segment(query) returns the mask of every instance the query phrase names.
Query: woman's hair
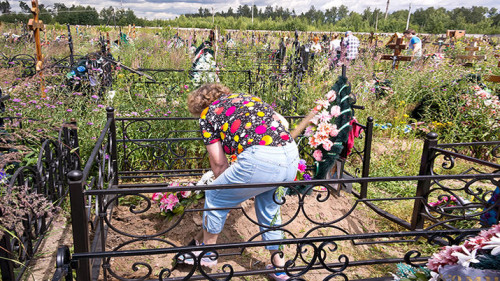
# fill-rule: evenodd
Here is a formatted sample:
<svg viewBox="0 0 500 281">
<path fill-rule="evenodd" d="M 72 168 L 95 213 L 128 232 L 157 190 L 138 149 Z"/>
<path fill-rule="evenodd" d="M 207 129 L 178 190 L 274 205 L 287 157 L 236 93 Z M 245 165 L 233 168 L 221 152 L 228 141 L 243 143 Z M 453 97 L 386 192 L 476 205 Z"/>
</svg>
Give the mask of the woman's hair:
<svg viewBox="0 0 500 281">
<path fill-rule="evenodd" d="M 407 34 L 416 35 L 416 32 L 412 29 L 407 29 L 409 30 L 405 30 L 403 34 Z"/>
<path fill-rule="evenodd" d="M 223 95 L 231 94 L 229 88 L 220 84 L 211 83 L 209 84 L 205 84 L 200 87 L 192 92 L 188 97 L 187 101 L 188 109 L 192 115 L 196 116 L 200 116 L 202 111 L 212 103 Z"/>
</svg>

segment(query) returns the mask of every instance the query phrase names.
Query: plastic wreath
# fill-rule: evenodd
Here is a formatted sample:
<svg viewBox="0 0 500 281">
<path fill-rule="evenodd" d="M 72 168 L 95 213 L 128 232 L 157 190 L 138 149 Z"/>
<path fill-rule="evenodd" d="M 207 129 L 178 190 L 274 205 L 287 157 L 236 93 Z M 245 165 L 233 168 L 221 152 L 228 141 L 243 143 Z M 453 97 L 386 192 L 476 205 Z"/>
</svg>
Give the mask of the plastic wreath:
<svg viewBox="0 0 500 281">
<path fill-rule="evenodd" d="M 313 111 L 317 114 L 310 120 L 310 126 L 307 127 L 304 135 L 308 138 L 308 145 L 314 150 L 313 155 L 316 164 L 315 179 L 324 179 L 329 171 L 333 166 L 343 150 L 348 138 L 351 127 L 350 123 L 353 117 L 353 112 L 351 107 L 353 103 L 352 99 L 350 98 L 351 88 L 347 81 L 346 77 L 340 76 L 334 85 L 324 98 L 316 101 L 316 105 Z"/>
<path fill-rule="evenodd" d="M 443 271 L 449 271 L 449 267 L 459 266 L 466 269 L 470 268 L 469 273 L 474 269 L 481 270 L 487 270 L 489 274 L 493 274 L 498 277 L 500 274 L 500 250 L 500 225 L 493 225 L 490 229 L 481 231 L 479 235 L 465 241 L 463 245 L 446 246 L 439 252 L 434 254 L 428 261 L 427 266 L 430 270 L 443 274 Z M 493 269 L 494 273 L 489 272 Z"/>
</svg>

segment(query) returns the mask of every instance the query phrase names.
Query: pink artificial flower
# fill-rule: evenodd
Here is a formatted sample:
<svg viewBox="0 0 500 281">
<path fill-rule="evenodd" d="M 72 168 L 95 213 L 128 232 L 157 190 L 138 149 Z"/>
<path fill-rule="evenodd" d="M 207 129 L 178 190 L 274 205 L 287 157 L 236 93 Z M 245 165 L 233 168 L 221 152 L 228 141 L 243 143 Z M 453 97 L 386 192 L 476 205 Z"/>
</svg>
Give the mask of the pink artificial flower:
<svg viewBox="0 0 500 281">
<path fill-rule="evenodd" d="M 341 111 L 339 106 L 333 106 L 330 111 L 331 116 L 334 117 L 338 117 L 340 115 Z"/>
<path fill-rule="evenodd" d="M 330 151 L 333 145 L 333 141 L 332 143 L 328 138 L 327 140 L 323 141 L 322 145 L 323 147 L 326 151 Z"/>
<path fill-rule="evenodd" d="M 321 161 L 323 156 L 321 151 L 319 150 L 315 150 L 313 154 L 314 159 L 317 161 Z"/>
<path fill-rule="evenodd" d="M 187 198 L 191 195 L 191 191 L 181 191 L 180 193 L 182 198 Z"/>
<path fill-rule="evenodd" d="M 328 108 L 329 104 L 328 100 L 318 100 L 317 99 L 316 104 L 321 106 L 321 108 L 326 108 L 324 109 Z"/>
<path fill-rule="evenodd" d="M 319 136 L 326 137 L 328 137 L 330 133 L 331 129 L 331 127 L 329 123 L 320 123 L 318 126 L 316 134 Z"/>
<path fill-rule="evenodd" d="M 160 200 L 163 196 L 163 194 L 161 193 L 155 193 L 152 195 L 152 199 L 153 201 L 157 201 Z"/>
<path fill-rule="evenodd" d="M 330 121 L 332 117 L 327 110 L 325 110 L 321 111 L 318 115 L 318 119 L 322 122 L 326 122 Z"/>
<path fill-rule="evenodd" d="M 166 200 L 166 209 L 172 211 L 176 204 L 179 203 L 179 200 L 175 194 L 171 193 L 172 194 L 169 194 Z"/>
<path fill-rule="evenodd" d="M 336 125 L 332 125 L 332 128 L 330 132 L 330 136 L 332 137 L 336 137 L 340 131 L 341 130 L 337 130 L 337 126 Z"/>
<path fill-rule="evenodd" d="M 314 147 L 312 148 L 316 148 L 319 144 L 319 143 L 315 137 L 316 136 L 312 136 L 308 138 L 310 139 L 309 140 L 308 142 L 309 146 Z"/>
<path fill-rule="evenodd" d="M 168 193 L 165 193 L 160 200 L 160 202 L 162 205 L 166 205 L 168 202 Z"/>
<path fill-rule="evenodd" d="M 326 97 L 329 102 L 330 102 L 336 99 L 336 92 L 332 90 L 330 91 L 326 94 Z"/>
<path fill-rule="evenodd" d="M 303 173 L 304 173 L 307 167 L 305 163 L 303 163 L 299 162 L 298 166 L 298 170 Z"/>
<path fill-rule="evenodd" d="M 487 92 L 485 90 L 481 90 L 477 92 L 476 91 L 476 95 L 477 95 L 482 98 L 484 99 L 489 98 L 492 96 Z"/>
</svg>

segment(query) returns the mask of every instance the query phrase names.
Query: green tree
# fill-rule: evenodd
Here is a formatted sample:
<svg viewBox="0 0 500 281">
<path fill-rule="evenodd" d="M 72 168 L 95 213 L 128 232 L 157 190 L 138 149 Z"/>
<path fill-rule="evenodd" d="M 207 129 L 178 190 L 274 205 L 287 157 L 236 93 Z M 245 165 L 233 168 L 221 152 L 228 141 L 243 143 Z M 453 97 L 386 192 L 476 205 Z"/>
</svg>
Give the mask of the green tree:
<svg viewBox="0 0 500 281">
<path fill-rule="evenodd" d="M 1 2 L 0 3 L 0 10 L 2 14 L 7 14 L 11 13 L 11 8 L 10 4 L 8 0 L 6 0 Z"/>
<path fill-rule="evenodd" d="M 19 7 L 20 7 L 22 12 L 26 13 L 30 13 L 31 11 L 31 10 L 27 3 L 23 1 L 20 1 L 19 3 Z"/>
</svg>

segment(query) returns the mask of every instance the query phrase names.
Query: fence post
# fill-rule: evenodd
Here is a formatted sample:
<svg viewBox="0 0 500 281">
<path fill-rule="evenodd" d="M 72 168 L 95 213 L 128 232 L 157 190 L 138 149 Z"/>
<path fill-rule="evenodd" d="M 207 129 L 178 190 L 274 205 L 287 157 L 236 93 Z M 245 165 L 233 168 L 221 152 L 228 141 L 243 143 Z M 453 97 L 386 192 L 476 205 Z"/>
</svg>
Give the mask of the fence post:
<svg viewBox="0 0 500 281">
<path fill-rule="evenodd" d="M 248 93 L 251 94 L 252 94 L 252 74 L 251 70 L 249 70 L 247 71 L 248 79 L 248 87 L 249 85 Z"/>
<path fill-rule="evenodd" d="M 111 119 L 112 121 L 110 125 L 110 140 L 111 148 L 110 146 L 111 153 L 112 177 L 112 185 L 118 185 L 118 170 L 117 153 L 116 132 L 116 125 L 114 113 L 114 108 L 112 107 L 108 107 L 106 108 L 107 114 L 107 120 Z"/>
<path fill-rule="evenodd" d="M 70 194 L 71 212 L 72 225 L 74 249 L 74 253 L 88 253 L 90 248 L 88 225 L 88 219 L 86 213 L 86 206 L 85 197 L 83 193 L 83 184 L 82 180 L 83 176 L 82 172 L 78 170 L 74 170 L 69 172 L 67 176 L 68 178 Z M 91 281 L 90 260 L 86 259 L 79 260 L 77 271 L 76 269 L 77 276 L 76 280 L 81 281 Z"/>
<path fill-rule="evenodd" d="M 367 123 L 365 132 L 366 136 L 364 148 L 363 161 L 362 168 L 362 172 L 361 176 L 364 178 L 369 176 L 370 163 L 371 157 L 371 150 L 373 134 L 373 124 L 374 118 L 370 116 L 370 117 L 367 118 Z M 363 199 L 367 197 L 367 194 L 368 182 L 362 182 L 361 185 L 360 194 L 360 198 Z"/>
<path fill-rule="evenodd" d="M 431 171 L 433 166 L 435 150 L 434 152 L 433 148 L 437 146 L 437 140 L 438 136 L 437 133 L 432 132 L 427 134 L 424 144 L 421 159 L 421 163 L 419 172 L 419 176 L 431 175 Z M 414 205 L 413 213 L 411 223 L 411 230 L 422 229 L 424 225 L 424 218 L 421 214 L 424 208 L 425 203 L 422 200 L 416 199 Z M 430 186 L 431 180 L 419 180 L 417 186 L 416 197 L 423 197 L 426 199 Z"/>
<path fill-rule="evenodd" d="M 12 260 L 14 259 L 12 252 L 13 252 L 10 246 L 10 236 L 11 235 L 4 231 L 0 241 L 0 274 L 2 278 L 2 281 L 11 281 L 15 280 L 14 267 Z M 1 211 L 0 214 L 1 216 Z"/>
</svg>

